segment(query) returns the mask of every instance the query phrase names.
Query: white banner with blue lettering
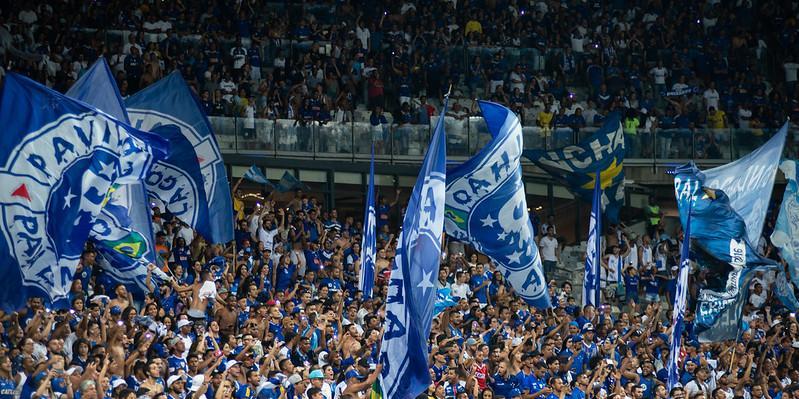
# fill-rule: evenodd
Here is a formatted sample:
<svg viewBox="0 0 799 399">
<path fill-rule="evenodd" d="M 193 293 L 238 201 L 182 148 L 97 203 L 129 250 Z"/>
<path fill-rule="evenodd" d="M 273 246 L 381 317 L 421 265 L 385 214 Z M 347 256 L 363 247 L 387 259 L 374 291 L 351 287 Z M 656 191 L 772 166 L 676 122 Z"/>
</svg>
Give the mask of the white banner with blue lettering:
<svg viewBox="0 0 799 399">
<path fill-rule="evenodd" d="M 540 257 L 534 238 L 534 233 L 527 209 L 525 189 L 522 177 L 520 162 L 523 146 L 521 125 L 515 114 L 505 107 L 491 102 L 479 101 L 484 119 L 493 138 L 478 154 L 460 166 L 448 171 L 445 229 L 450 236 L 460 241 L 472 244 L 480 252 L 490 257 L 511 284 L 517 294 L 523 298 L 531 305 L 540 308 L 547 308 L 551 305 Z"/>
<path fill-rule="evenodd" d="M 751 244 L 756 245 L 759 241 L 763 225 L 770 200 L 777 168 L 782 154 L 788 127 L 787 122 L 773 137 L 760 147 L 748 155 L 735 161 L 718 167 L 703 171 L 705 187 L 723 190 L 729 198 L 731 207 L 741 216 L 746 224 L 747 236 Z"/>
<path fill-rule="evenodd" d="M 54 307 L 68 307 L 67 296 L 75 270 L 95 219 L 100 212 L 109 189 L 116 183 L 123 184 L 142 180 L 157 157 L 165 155 L 164 141 L 143 132 L 138 131 L 106 114 L 16 74 L 9 74 L 5 79 L 0 106 L 0 122 L 4 129 L 4 138 L 0 143 L 0 204 L 2 238 L 0 242 L 0 257 L 6 260 L 0 267 L 5 289 L 0 292 L 0 305 L 6 309 L 13 309 L 23 305 L 28 296 L 41 296 Z"/>
<path fill-rule="evenodd" d="M 210 124 L 196 97 L 178 72 L 174 72 L 135 94 L 125 101 L 132 125 L 147 131 L 160 132 L 165 136 L 177 138 L 174 132 L 163 132 L 158 129 L 171 124 L 193 146 L 202 175 L 202 186 L 207 200 L 203 201 L 187 194 L 189 190 L 179 193 L 175 192 L 168 198 L 160 198 L 164 204 L 177 209 L 170 211 L 182 220 L 199 231 L 207 239 L 214 243 L 227 243 L 233 239 L 233 212 L 230 188 L 224 163 Z M 147 183 L 157 185 L 167 191 L 174 188 L 174 184 L 167 179 L 153 180 L 158 176 L 151 176 Z M 177 198 L 179 203 L 175 204 L 171 197 Z M 176 169 L 181 170 L 180 166 L 172 164 Z"/>
</svg>

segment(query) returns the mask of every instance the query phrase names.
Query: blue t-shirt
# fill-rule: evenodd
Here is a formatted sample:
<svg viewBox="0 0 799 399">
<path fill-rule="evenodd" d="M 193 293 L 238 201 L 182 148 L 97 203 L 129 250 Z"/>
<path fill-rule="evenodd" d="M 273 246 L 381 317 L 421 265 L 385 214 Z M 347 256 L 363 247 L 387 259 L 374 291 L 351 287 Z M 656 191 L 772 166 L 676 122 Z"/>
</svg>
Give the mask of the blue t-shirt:
<svg viewBox="0 0 799 399">
<path fill-rule="evenodd" d="M 16 383 L 10 379 L 0 378 L 0 399 L 12 399 L 15 397 L 15 393 Z"/>
<path fill-rule="evenodd" d="M 507 398 L 510 398 L 510 391 L 513 389 L 518 387 L 518 382 L 516 376 L 512 375 L 508 375 L 508 377 L 504 377 L 497 373 L 493 377 L 494 381 L 490 385 L 494 391 L 495 395 Z"/>
<path fill-rule="evenodd" d="M 188 372 L 187 364 L 185 359 L 172 355 L 167 360 L 169 374 L 172 375 L 178 374 L 179 369 L 185 371 L 183 372 Z"/>
<path fill-rule="evenodd" d="M 275 289 L 278 291 L 284 291 L 290 288 L 293 284 L 292 276 L 293 276 L 296 270 L 296 265 L 290 264 L 286 267 L 282 266 L 278 266 L 276 276 Z"/>
<path fill-rule="evenodd" d="M 478 298 L 481 303 L 487 303 L 487 286 L 482 287 L 478 290 L 477 288 L 486 280 L 485 276 L 481 275 L 476 275 L 471 278 L 470 283 L 470 287 L 474 293 L 474 297 Z"/>
</svg>

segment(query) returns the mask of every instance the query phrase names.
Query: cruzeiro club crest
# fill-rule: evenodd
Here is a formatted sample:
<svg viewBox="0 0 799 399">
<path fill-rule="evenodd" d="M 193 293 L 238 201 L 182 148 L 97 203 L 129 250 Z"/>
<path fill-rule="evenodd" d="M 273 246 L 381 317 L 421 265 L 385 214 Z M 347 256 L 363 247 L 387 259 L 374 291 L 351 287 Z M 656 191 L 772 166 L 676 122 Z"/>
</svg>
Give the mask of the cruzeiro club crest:
<svg viewBox="0 0 799 399">
<path fill-rule="evenodd" d="M 0 226 L 4 240 L 9 252 L 19 264 L 24 285 L 38 288 L 54 301 L 65 298 L 85 241 L 93 225 L 93 220 L 99 213 L 112 182 L 131 173 L 138 162 L 135 157 L 144 156 L 143 144 L 130 136 L 118 125 L 102 114 L 91 112 L 78 115 L 65 115 L 34 132 L 27 134 L 11 152 L 12 155 L 0 169 L 0 210 L 3 220 Z"/>
</svg>

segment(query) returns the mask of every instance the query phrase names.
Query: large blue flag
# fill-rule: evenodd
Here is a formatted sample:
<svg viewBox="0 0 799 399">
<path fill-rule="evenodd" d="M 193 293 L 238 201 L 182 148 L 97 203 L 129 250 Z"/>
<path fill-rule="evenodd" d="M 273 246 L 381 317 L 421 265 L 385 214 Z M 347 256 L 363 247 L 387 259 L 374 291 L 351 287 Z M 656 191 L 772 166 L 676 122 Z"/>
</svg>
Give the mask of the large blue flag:
<svg viewBox="0 0 799 399">
<path fill-rule="evenodd" d="M 365 210 L 363 231 L 360 258 L 361 262 L 359 280 L 359 289 L 363 294 L 363 298 L 371 298 L 374 284 L 375 274 L 376 240 L 376 219 L 374 187 L 374 147 L 373 145 L 370 169 L 367 196 L 365 200 Z"/>
<path fill-rule="evenodd" d="M 776 263 L 759 255 L 748 240 L 745 220 L 732 208 L 728 196 L 721 190 L 709 188 L 705 185 L 704 174 L 692 163 L 677 168 L 674 181 L 675 192 L 682 224 L 688 226 L 688 209 L 691 209 L 690 231 L 692 232 L 692 249 L 695 255 L 694 260 L 705 273 L 707 285 L 699 291 L 697 300 L 696 327 L 701 341 L 716 341 L 736 338 L 741 327 L 740 323 L 742 308 L 747 301 L 749 284 L 757 271 L 768 271 L 776 268 Z"/>
<path fill-rule="evenodd" d="M 679 380 L 680 375 L 678 362 L 680 353 L 682 333 L 684 328 L 684 317 L 687 306 L 688 279 L 691 267 L 690 262 L 691 212 L 689 204 L 687 222 L 685 226 L 684 236 L 682 246 L 678 277 L 674 302 L 674 308 L 672 316 L 672 326 L 668 370 L 667 386 L 669 391 L 674 387 Z"/>
<path fill-rule="evenodd" d="M 595 179 L 594 193 L 590 218 L 589 229 L 589 233 L 586 250 L 585 270 L 582 303 L 583 306 L 589 305 L 598 306 L 601 304 L 600 275 L 600 263 L 602 258 L 600 237 L 602 237 L 601 216 L 601 190 L 600 174 L 597 173 Z"/>
<path fill-rule="evenodd" d="M 0 303 L 7 310 L 22 306 L 28 296 L 41 296 L 54 307 L 68 306 L 67 296 L 77 265 L 95 219 L 100 213 L 108 191 L 115 183 L 124 184 L 143 180 L 152 163 L 166 151 L 165 142 L 150 134 L 138 131 L 104 113 L 16 74 L 9 74 L 5 79 L 0 106 L 0 122 L 4 128 L 4 138 L 0 143 L 0 194 L 0 208 L 2 212 L 0 255 L 5 260 L 0 268 L 6 287 L 0 294 Z"/>
<path fill-rule="evenodd" d="M 384 397 L 395 399 L 412 399 L 427 389 L 431 382 L 428 361 L 429 352 L 427 344 L 430 333 L 437 291 L 435 281 L 439 269 L 444 220 L 446 169 L 446 141 L 443 118 L 439 118 L 429 147 L 408 203 L 391 272 L 386 301 L 386 318 L 380 358 L 383 368 L 379 379 Z M 445 99 L 442 115 L 448 105 Z"/>
<path fill-rule="evenodd" d="M 194 164 L 199 163 L 202 176 L 202 185 L 206 201 L 188 194 L 188 190 L 174 193 L 170 198 L 161 198 L 162 202 L 178 210 L 169 209 L 172 213 L 197 230 L 207 239 L 214 243 L 227 243 L 233 239 L 233 226 L 234 220 L 230 187 L 221 153 L 210 124 L 200 105 L 199 101 L 178 72 L 174 72 L 130 97 L 125 101 L 132 124 L 138 128 L 159 133 L 169 137 L 170 141 L 178 138 L 178 132 L 194 147 L 195 157 Z M 174 190 L 173 182 L 166 179 L 155 181 L 156 176 L 151 176 L 147 183 Z M 168 166 L 187 175 L 183 164 L 170 162 Z M 164 126 L 173 126 L 169 131 L 162 131 L 156 128 Z"/>
<path fill-rule="evenodd" d="M 790 278 L 794 285 L 799 286 L 799 185 L 797 175 L 797 161 L 793 160 L 783 160 L 779 166 L 783 173 L 787 182 L 781 206 L 774 230 L 771 236 L 771 240 L 774 246 L 779 249 L 780 256 L 788 263 Z"/>
<path fill-rule="evenodd" d="M 449 171 L 447 178 L 447 194 L 445 227 L 448 234 L 455 239 L 472 244 L 480 252 L 490 257 L 511 284 L 517 294 L 533 306 L 547 309 L 551 304 L 538 250 L 534 239 L 535 235 L 527 210 L 525 190 L 521 172 L 520 159 L 523 146 L 521 125 L 515 114 L 505 107 L 494 103 L 479 101 L 481 111 L 493 139 L 478 154 L 463 164 Z"/>
<path fill-rule="evenodd" d="M 148 264 L 156 262 L 156 258 L 151 215 L 145 185 L 141 182 L 133 182 L 129 184 L 114 184 L 108 192 L 106 201 L 94 224 L 90 237 L 97 242 L 98 264 L 116 283 L 125 284 L 136 299 L 142 299 L 148 291 L 145 282 Z M 128 116 L 112 74 L 104 58 L 100 58 L 70 89 L 66 95 L 89 104 L 121 121 L 128 122 Z M 160 273 L 156 272 L 156 277 L 165 277 Z"/>
<path fill-rule="evenodd" d="M 578 197 L 587 202 L 592 201 L 595 175 L 599 169 L 601 185 L 603 191 L 602 201 L 603 215 L 612 223 L 618 223 L 620 210 L 624 202 L 624 173 L 623 164 L 625 156 L 625 145 L 624 136 L 619 114 L 614 112 L 608 115 L 603 126 L 590 137 L 573 146 L 567 146 L 553 151 L 537 150 L 527 150 L 522 154 L 565 186 Z"/>
<path fill-rule="evenodd" d="M 259 167 L 255 165 L 253 165 L 244 173 L 243 177 L 246 179 L 259 184 L 266 185 L 270 187 L 273 187 L 272 183 L 270 182 Z"/>
<path fill-rule="evenodd" d="M 742 158 L 730 163 L 704 171 L 705 186 L 714 189 L 719 189 L 725 192 L 729 198 L 731 207 L 742 217 L 746 225 L 747 236 L 751 244 L 757 245 L 761 236 L 762 228 L 769 205 L 777 169 L 780 161 L 787 133 L 788 122 L 777 132 L 777 134 L 756 150 Z"/>
</svg>

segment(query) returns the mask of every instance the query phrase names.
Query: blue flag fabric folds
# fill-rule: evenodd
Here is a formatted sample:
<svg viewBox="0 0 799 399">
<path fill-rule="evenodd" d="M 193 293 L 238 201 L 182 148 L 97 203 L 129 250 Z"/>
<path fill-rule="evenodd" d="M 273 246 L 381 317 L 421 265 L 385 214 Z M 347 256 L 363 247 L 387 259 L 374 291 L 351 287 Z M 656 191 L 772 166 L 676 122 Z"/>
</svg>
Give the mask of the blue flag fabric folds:
<svg viewBox="0 0 799 399">
<path fill-rule="evenodd" d="M 221 153 L 210 124 L 196 97 L 178 72 L 174 72 L 128 98 L 125 102 L 132 124 L 140 129 L 160 133 L 169 137 L 170 142 L 178 139 L 177 131 L 194 149 L 192 164 L 198 164 L 202 175 L 201 181 L 192 183 L 204 189 L 205 202 L 187 187 L 179 190 L 169 179 L 157 180 L 158 175 L 151 175 L 147 182 L 149 186 L 157 186 L 166 191 L 171 191 L 170 197 L 158 198 L 164 203 L 177 210 L 169 210 L 213 243 L 227 243 L 233 239 L 233 209 L 229 183 Z M 165 166 L 189 176 L 190 172 L 184 169 L 186 163 L 164 162 Z M 156 129 L 170 124 L 173 128 L 166 131 Z M 173 149 L 172 154 L 178 152 Z"/>
<path fill-rule="evenodd" d="M 769 204 L 777 168 L 780 161 L 787 133 L 787 122 L 775 135 L 759 148 L 746 156 L 735 161 L 718 167 L 703 171 L 705 187 L 723 190 L 730 199 L 730 205 L 743 219 L 746 225 L 747 236 L 751 244 L 758 245 Z"/>
<path fill-rule="evenodd" d="M 98 265 L 110 276 L 112 281 L 126 285 L 135 298 L 142 299 L 148 291 L 145 281 L 148 263 L 156 263 L 156 257 L 152 225 L 152 219 L 145 186 L 141 181 L 122 185 L 116 184 L 109 190 L 105 204 L 95 221 L 90 236 L 95 241 L 98 254 Z M 128 121 L 128 115 L 109 67 L 104 58 L 100 58 L 69 90 L 66 95 L 89 104 L 121 121 Z M 156 272 L 156 277 L 164 277 L 163 273 Z"/>
<path fill-rule="evenodd" d="M 729 198 L 722 190 L 707 188 L 703 173 L 692 163 L 677 168 L 674 182 L 676 196 L 682 224 L 688 225 L 688 209 L 691 209 L 690 231 L 692 232 L 692 249 L 695 254 L 695 261 L 702 270 L 706 270 L 706 287 L 700 290 L 697 299 L 696 326 L 700 341 L 716 341 L 736 338 L 740 325 L 740 319 L 742 308 L 748 297 L 749 284 L 757 271 L 768 271 L 776 268 L 776 263 L 760 256 L 748 241 L 746 225 L 743 218 L 732 208 Z"/>
<path fill-rule="evenodd" d="M 286 170 L 280 180 L 276 186 L 276 191 L 283 193 L 293 191 L 298 189 L 307 191 L 308 187 L 303 183 L 299 180 L 292 174 L 287 171 Z"/>
<path fill-rule="evenodd" d="M 361 262 L 359 280 L 359 289 L 363 294 L 363 298 L 371 298 L 375 277 L 376 239 L 377 230 L 376 221 L 374 186 L 374 148 L 372 148 L 372 158 L 371 156 L 369 179 L 366 200 L 363 232 L 362 237 L 360 258 Z"/>
<path fill-rule="evenodd" d="M 457 304 L 457 301 L 452 297 L 450 288 L 441 288 L 437 290 L 437 296 L 434 307 L 434 317 L 441 313 L 448 308 Z"/>
<path fill-rule="evenodd" d="M 148 172 L 152 163 L 165 153 L 164 142 L 149 134 L 138 131 L 106 114 L 16 74 L 10 74 L 6 77 L 0 102 L 0 121 L 5 130 L 4 138 L 0 144 L 0 195 L 1 224 L 0 255 L 6 260 L 0 267 L 6 286 L 0 295 L 0 303 L 6 310 L 22 306 L 28 296 L 41 296 L 54 307 L 68 307 L 67 294 L 85 243 L 102 208 L 108 191 L 114 183 L 124 184 L 142 180 Z"/>
<path fill-rule="evenodd" d="M 600 263 L 602 258 L 600 237 L 602 236 L 601 217 L 601 191 L 600 176 L 597 172 L 595 179 L 594 192 L 589 225 L 589 233 L 586 250 L 585 270 L 582 303 L 583 306 L 589 305 L 598 306 L 601 304 L 600 277 Z"/>
<path fill-rule="evenodd" d="M 539 254 L 534 238 L 535 234 L 527 210 L 525 189 L 521 174 L 520 159 L 523 146 L 521 125 L 516 115 L 508 109 L 495 103 L 479 101 L 483 116 L 493 139 L 478 154 L 463 164 L 449 171 L 447 178 L 447 193 L 445 226 L 448 235 L 458 240 L 472 244 L 480 252 L 490 257 L 511 284 L 517 294 L 533 306 L 547 309 L 551 304 Z"/>
<path fill-rule="evenodd" d="M 263 173 L 261 169 L 255 165 L 253 165 L 244 173 L 243 177 L 246 179 L 256 183 L 266 185 L 272 187 L 274 186 L 272 184 Z"/>
<path fill-rule="evenodd" d="M 690 260 L 691 226 L 691 212 L 689 203 L 688 214 L 681 251 L 681 255 L 674 304 L 668 368 L 667 388 L 669 392 L 676 385 L 679 380 L 680 375 L 678 362 L 680 353 L 682 333 L 684 328 L 684 317 L 687 306 L 688 280 L 691 267 Z"/>
<path fill-rule="evenodd" d="M 614 112 L 608 115 L 603 126 L 593 135 L 577 144 L 550 151 L 540 150 L 527 150 L 522 154 L 567 187 L 576 196 L 587 202 L 592 201 L 595 175 L 599 169 L 601 184 L 603 191 L 602 201 L 603 213 L 610 223 L 618 223 L 620 210 L 624 202 L 624 173 L 623 164 L 625 156 L 625 145 L 624 136 L 619 114 Z"/>
<path fill-rule="evenodd" d="M 785 176 L 787 183 L 778 217 L 771 238 L 773 245 L 779 249 L 779 254 L 789 265 L 790 278 L 794 285 L 799 286 L 799 185 L 797 177 L 797 160 L 783 160 L 779 166 Z"/>
<path fill-rule="evenodd" d="M 412 399 L 427 389 L 431 382 L 428 361 L 429 352 L 427 344 L 430 333 L 437 291 L 435 281 L 439 269 L 444 220 L 446 169 L 446 145 L 443 118 L 440 118 L 409 200 L 391 272 L 386 301 L 386 317 L 380 359 L 383 366 L 379 380 L 384 397 L 395 399 Z M 446 100 L 441 114 L 446 111 Z"/>
</svg>

